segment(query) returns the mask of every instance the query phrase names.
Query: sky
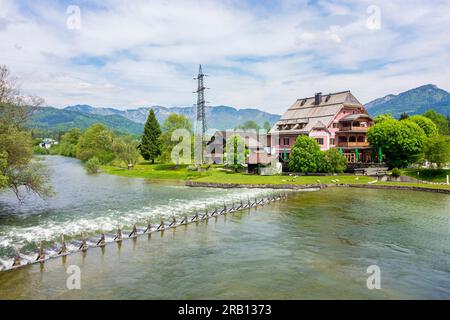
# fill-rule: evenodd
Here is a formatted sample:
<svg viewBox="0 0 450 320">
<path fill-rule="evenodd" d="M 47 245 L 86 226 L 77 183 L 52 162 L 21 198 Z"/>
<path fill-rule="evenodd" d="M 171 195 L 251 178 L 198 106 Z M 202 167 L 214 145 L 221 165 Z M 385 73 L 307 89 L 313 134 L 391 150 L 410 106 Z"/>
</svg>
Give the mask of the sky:
<svg viewBox="0 0 450 320">
<path fill-rule="evenodd" d="M 257 108 L 273 113 L 283 113 L 296 99 L 313 95 L 317 92 L 327 93 L 350 90 L 363 104 L 391 93 L 395 94 L 430 82 L 450 92 L 450 1 L 424 1 L 410 0 L 382 1 L 348 0 L 334 1 L 290 0 L 282 1 L 232 0 L 223 1 L 171 0 L 160 1 L 118 0 L 104 1 L 0 0 L 0 64 L 7 65 L 20 84 L 22 92 L 42 97 L 47 105 L 58 107 L 80 104 L 123 109 L 154 105 L 173 106 L 192 106 L 196 101 L 196 75 L 200 63 L 206 75 L 205 85 L 210 89 L 205 93 L 209 105 L 227 105 L 239 108 Z"/>
</svg>

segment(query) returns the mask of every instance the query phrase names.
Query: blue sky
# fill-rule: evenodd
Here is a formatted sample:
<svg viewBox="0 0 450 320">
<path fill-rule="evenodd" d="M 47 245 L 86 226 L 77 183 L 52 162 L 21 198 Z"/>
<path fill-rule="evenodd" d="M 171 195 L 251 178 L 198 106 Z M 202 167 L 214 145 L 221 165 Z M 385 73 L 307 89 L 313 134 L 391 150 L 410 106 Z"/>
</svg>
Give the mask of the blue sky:
<svg viewBox="0 0 450 320">
<path fill-rule="evenodd" d="M 155 105 L 192 105 L 196 100 L 194 79 L 200 62 L 203 66 L 207 77 L 207 100 L 213 105 L 231 105 L 239 108 L 256 107 L 270 112 L 281 113 L 297 98 L 308 96 L 320 91 L 325 93 L 350 89 L 363 103 L 390 93 L 396 93 L 425 84 L 432 83 L 450 91 L 450 40 L 449 1 L 372 1 L 356 0 L 334 1 L 258 1 L 254 0 L 204 1 L 187 0 L 183 1 L 22 1 L 0 0 L 0 63 L 8 65 L 21 84 L 22 91 L 43 97 L 48 105 L 60 107 L 75 104 L 86 104 L 124 108 Z M 66 8 L 76 5 L 80 11 L 79 19 Z M 80 28 L 72 29 L 67 27 L 67 21 L 76 23 Z"/>
</svg>

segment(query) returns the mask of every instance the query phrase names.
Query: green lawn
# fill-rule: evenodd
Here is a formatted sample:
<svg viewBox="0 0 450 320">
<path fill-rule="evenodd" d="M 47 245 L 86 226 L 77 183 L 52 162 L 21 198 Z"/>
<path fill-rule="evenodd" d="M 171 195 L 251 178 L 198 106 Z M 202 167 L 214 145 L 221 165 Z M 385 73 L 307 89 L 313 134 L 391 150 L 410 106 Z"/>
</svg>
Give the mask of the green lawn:
<svg viewBox="0 0 450 320">
<path fill-rule="evenodd" d="M 366 183 L 373 180 L 372 178 L 364 176 L 343 175 L 335 176 L 301 176 L 297 177 L 289 176 L 263 176 L 241 173 L 232 173 L 214 170 L 212 174 L 204 177 L 200 177 L 194 180 L 200 182 L 217 183 L 240 184 L 315 184 L 319 183 L 323 184 L 340 183 L 338 184 L 359 183 Z"/>
<path fill-rule="evenodd" d="M 242 173 L 237 173 L 223 169 L 223 166 L 212 166 L 210 169 L 202 171 L 192 171 L 188 169 L 188 165 L 181 165 L 177 166 L 170 164 L 152 164 L 148 162 L 141 162 L 135 166 L 132 170 L 111 166 L 101 166 L 104 173 L 136 178 L 142 178 L 154 180 L 181 181 L 191 180 L 200 182 L 211 183 L 236 184 L 271 184 L 275 185 L 290 184 L 306 185 L 313 184 L 366 184 L 374 180 L 374 178 L 363 176 L 346 175 L 330 176 L 300 176 L 296 177 L 283 175 L 284 176 L 264 176 Z M 419 187 L 442 189 L 450 189 L 450 185 L 444 185 L 413 183 L 389 182 L 376 182 L 376 185 L 398 186 Z M 413 171 L 407 171 L 409 176 Z"/>
<path fill-rule="evenodd" d="M 435 182 L 446 182 L 446 175 L 450 175 L 450 170 L 440 169 L 406 169 L 402 171 L 403 174 L 414 178 L 426 181 Z"/>
<path fill-rule="evenodd" d="M 187 165 L 181 165 L 177 166 L 169 164 L 153 164 L 146 162 L 141 162 L 135 166 L 132 170 L 111 166 L 102 166 L 101 168 L 104 173 L 136 178 L 142 178 L 160 180 L 187 180 L 204 176 L 210 173 L 208 172 L 189 171 Z"/>
</svg>

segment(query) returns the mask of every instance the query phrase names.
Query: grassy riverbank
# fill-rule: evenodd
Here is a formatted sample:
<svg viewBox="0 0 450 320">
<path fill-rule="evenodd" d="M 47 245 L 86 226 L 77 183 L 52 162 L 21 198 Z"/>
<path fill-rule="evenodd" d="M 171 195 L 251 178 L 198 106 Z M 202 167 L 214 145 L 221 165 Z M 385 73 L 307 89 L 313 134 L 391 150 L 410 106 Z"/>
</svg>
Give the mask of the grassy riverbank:
<svg viewBox="0 0 450 320">
<path fill-rule="evenodd" d="M 296 177 L 292 176 L 262 176 L 250 174 L 233 172 L 228 170 L 224 170 L 223 166 L 211 166 L 208 170 L 202 171 L 193 171 L 189 170 L 188 165 L 158 164 L 153 164 L 146 162 L 141 162 L 135 166 L 132 170 L 111 166 L 102 166 L 102 172 L 115 175 L 134 178 L 142 178 L 154 180 L 173 181 L 188 181 L 188 180 L 205 183 L 236 184 L 263 185 L 280 185 L 289 184 L 300 185 L 323 184 L 366 184 L 375 180 L 374 178 L 365 176 L 344 175 L 332 176 L 300 176 Z M 390 182 L 375 182 L 376 185 L 416 187 L 423 187 L 435 189 L 441 189 L 450 190 L 450 185 L 414 183 Z"/>
<path fill-rule="evenodd" d="M 450 170 L 448 169 L 406 169 L 402 171 L 403 174 L 413 178 L 426 181 L 443 183 L 446 182 L 446 176 L 449 175 L 450 177 Z"/>
</svg>

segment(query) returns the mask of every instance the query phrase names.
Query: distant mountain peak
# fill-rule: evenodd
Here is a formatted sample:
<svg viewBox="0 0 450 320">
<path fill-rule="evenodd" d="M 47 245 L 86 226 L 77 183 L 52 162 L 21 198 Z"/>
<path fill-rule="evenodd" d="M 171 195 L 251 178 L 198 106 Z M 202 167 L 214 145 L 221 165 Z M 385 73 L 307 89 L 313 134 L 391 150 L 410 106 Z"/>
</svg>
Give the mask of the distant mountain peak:
<svg viewBox="0 0 450 320">
<path fill-rule="evenodd" d="M 369 113 L 373 115 L 376 115 L 384 113 L 390 113 L 396 117 L 405 112 L 409 114 L 420 114 L 431 108 L 445 115 L 450 114 L 450 93 L 440 88 L 434 84 L 427 84 L 406 91 L 396 95 L 391 94 L 381 98 L 376 99 L 366 104 L 365 106 Z"/>
</svg>

